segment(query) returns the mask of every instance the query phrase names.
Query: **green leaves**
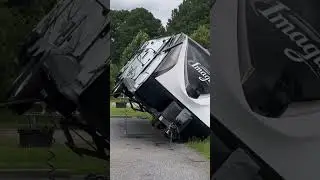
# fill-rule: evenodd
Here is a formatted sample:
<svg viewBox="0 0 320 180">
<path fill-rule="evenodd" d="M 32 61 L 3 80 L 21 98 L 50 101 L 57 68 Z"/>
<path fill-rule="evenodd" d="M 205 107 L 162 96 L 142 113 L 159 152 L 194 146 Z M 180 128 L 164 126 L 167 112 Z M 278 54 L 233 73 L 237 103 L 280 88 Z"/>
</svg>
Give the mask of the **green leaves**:
<svg viewBox="0 0 320 180">
<path fill-rule="evenodd" d="M 167 34 L 174 34 L 182 32 L 188 35 L 192 34 L 195 30 L 197 30 L 200 25 L 209 24 L 210 22 L 209 16 L 210 12 L 210 6 L 213 0 L 183 0 L 182 4 L 180 4 L 178 8 L 174 9 L 172 12 L 171 19 L 168 20 L 167 27 Z"/>
<path fill-rule="evenodd" d="M 2 99 L 13 79 L 17 76 L 18 70 L 14 62 L 14 60 L 19 49 L 19 44 L 38 22 L 53 6 L 56 0 L 50 0 L 46 1 L 40 0 L 33 0 L 30 7 L 20 7 L 13 6 L 11 9 L 3 4 L 0 5 L 0 52 L 1 56 L 0 63 L 0 99 Z"/>
<path fill-rule="evenodd" d="M 149 40 L 149 35 L 146 33 L 142 31 L 139 31 L 137 34 L 124 50 L 122 54 L 121 55 L 120 61 L 118 65 L 114 64 L 111 64 L 110 77 L 110 84 L 111 88 L 109 89 L 113 89 L 114 85 L 114 81 L 116 77 L 123 65 L 125 65 L 130 58 L 133 54 L 135 50 L 136 50 L 145 42 Z"/>
<path fill-rule="evenodd" d="M 125 10 L 115 11 L 116 10 L 111 11 L 111 20 L 112 26 L 111 24 L 112 31 L 111 29 L 112 44 L 111 48 L 113 65 L 114 64 L 120 65 L 121 61 L 121 57 L 124 50 L 137 34 L 137 32 L 142 31 L 148 34 L 152 38 L 157 37 L 163 35 L 165 31 L 162 25 L 160 20 L 155 18 L 152 13 L 143 8 L 137 8 L 130 11 Z"/>
<path fill-rule="evenodd" d="M 132 54 L 139 46 L 150 38 L 154 38 L 163 35 L 165 31 L 164 27 L 162 25 L 160 20 L 155 18 L 150 12 L 143 8 L 137 8 L 130 11 L 125 10 L 121 10 L 117 11 L 113 10 L 111 12 L 111 36 L 112 40 L 111 44 L 112 60 L 111 70 L 110 74 L 111 74 L 110 80 L 111 90 L 114 86 L 114 80 L 119 71 L 124 64 L 128 61 Z"/>
<path fill-rule="evenodd" d="M 205 25 L 200 25 L 197 30 L 196 30 L 192 33 L 190 37 L 204 47 L 208 49 L 210 46 L 210 32 L 209 25 L 207 24 Z"/>
<path fill-rule="evenodd" d="M 114 64 L 111 64 L 110 67 L 110 93 L 111 93 L 115 85 L 115 79 L 117 75 L 119 72 L 120 68 L 118 68 L 118 66 Z"/>
</svg>

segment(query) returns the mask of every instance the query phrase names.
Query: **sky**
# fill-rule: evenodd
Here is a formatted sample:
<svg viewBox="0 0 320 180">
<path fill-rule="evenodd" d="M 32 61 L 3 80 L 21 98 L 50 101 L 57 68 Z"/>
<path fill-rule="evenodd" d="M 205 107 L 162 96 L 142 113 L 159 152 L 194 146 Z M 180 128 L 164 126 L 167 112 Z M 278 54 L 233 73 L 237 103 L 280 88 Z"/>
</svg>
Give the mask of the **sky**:
<svg viewBox="0 0 320 180">
<path fill-rule="evenodd" d="M 110 0 L 110 3 L 111 9 L 116 10 L 124 9 L 125 10 L 130 10 L 135 8 L 142 7 L 146 9 L 151 12 L 154 16 L 156 18 L 161 20 L 163 26 L 165 27 L 167 22 L 170 17 L 171 19 L 171 12 L 173 9 L 178 7 L 182 2 L 182 0 Z"/>
</svg>

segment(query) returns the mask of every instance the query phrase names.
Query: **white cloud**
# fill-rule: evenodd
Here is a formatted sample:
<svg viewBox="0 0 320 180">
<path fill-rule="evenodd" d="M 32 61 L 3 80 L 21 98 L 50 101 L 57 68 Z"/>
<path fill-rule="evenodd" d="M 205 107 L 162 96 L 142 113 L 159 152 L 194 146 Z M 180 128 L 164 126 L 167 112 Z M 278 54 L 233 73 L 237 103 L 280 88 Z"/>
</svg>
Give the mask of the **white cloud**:
<svg viewBox="0 0 320 180">
<path fill-rule="evenodd" d="M 116 10 L 124 9 L 126 10 L 130 10 L 138 7 L 142 7 L 148 10 L 153 14 L 155 18 L 160 19 L 164 27 L 171 16 L 171 12 L 173 9 L 178 7 L 182 2 L 182 0 L 111 0 L 110 3 L 111 9 Z"/>
</svg>

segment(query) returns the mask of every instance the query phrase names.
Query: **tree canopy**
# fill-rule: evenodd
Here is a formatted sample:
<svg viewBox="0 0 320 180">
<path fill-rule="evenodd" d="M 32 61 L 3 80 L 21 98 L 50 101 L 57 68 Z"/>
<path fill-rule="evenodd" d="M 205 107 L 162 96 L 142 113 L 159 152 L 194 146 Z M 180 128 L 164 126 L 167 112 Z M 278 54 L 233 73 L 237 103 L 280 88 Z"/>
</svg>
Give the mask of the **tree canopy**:
<svg viewBox="0 0 320 180">
<path fill-rule="evenodd" d="M 200 25 L 197 30 L 196 30 L 192 33 L 190 37 L 194 40 L 200 44 L 204 47 L 208 49 L 210 48 L 210 34 L 209 25 L 207 24 L 203 25 Z"/>
<path fill-rule="evenodd" d="M 167 34 L 173 34 L 182 32 L 188 34 L 186 35 L 191 35 L 194 31 L 198 29 L 199 26 L 206 24 L 210 24 L 210 17 L 209 19 L 211 5 L 213 0 L 183 0 L 183 1 L 177 8 L 172 11 L 171 17 L 168 21 L 167 26 Z"/>
<path fill-rule="evenodd" d="M 13 79 L 17 76 L 18 70 L 14 60 L 19 49 L 19 43 L 30 33 L 32 29 L 43 16 L 52 8 L 56 1 L 57 0 L 49 0 L 45 1 L 41 0 L 28 0 L 28 3 L 18 3 L 21 1 L 14 1 L 12 0 L 7 3 L 2 2 L 0 5 L 0 53 L 1 57 L 0 62 L 0 99 L 2 99 Z"/>
<path fill-rule="evenodd" d="M 124 51 L 127 46 L 133 39 L 136 36 L 137 32 L 142 31 L 149 35 L 151 39 L 152 38 L 160 36 L 164 34 L 165 30 L 161 23 L 161 21 L 153 16 L 151 12 L 143 8 L 137 8 L 130 11 L 123 10 L 117 11 L 113 10 L 111 13 L 111 17 L 112 29 L 111 33 L 112 41 L 112 58 L 113 64 L 119 64 L 122 52 Z"/>
<path fill-rule="evenodd" d="M 139 48 L 143 43 L 149 40 L 149 35 L 146 33 L 140 30 L 134 38 L 128 45 L 124 50 L 121 56 L 120 61 L 120 65 L 125 65 L 125 64 L 133 54 L 135 50 Z"/>
<path fill-rule="evenodd" d="M 136 50 L 145 42 L 149 40 L 149 35 L 146 33 L 142 31 L 139 31 L 133 39 L 124 50 L 120 58 L 120 60 L 119 65 L 113 64 L 111 64 L 110 79 L 111 90 L 114 86 L 114 80 L 115 78 L 122 66 L 126 64 L 129 59 L 133 54 L 135 50 Z"/>
</svg>

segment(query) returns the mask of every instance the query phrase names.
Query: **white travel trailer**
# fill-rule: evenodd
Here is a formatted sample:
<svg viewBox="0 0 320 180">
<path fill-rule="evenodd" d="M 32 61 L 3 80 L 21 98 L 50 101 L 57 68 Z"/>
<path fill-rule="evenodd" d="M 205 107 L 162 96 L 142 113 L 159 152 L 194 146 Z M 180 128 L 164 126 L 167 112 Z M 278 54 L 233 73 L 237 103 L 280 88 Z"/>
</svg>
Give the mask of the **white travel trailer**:
<svg viewBox="0 0 320 180">
<path fill-rule="evenodd" d="M 117 76 L 116 85 L 113 92 L 116 96 L 120 93 L 122 93 L 129 97 L 131 102 L 139 104 L 140 110 L 149 112 L 156 117 L 154 125 L 163 130 L 174 139 L 186 139 L 193 136 L 202 137 L 207 137 L 210 132 L 210 96 L 209 92 L 210 78 L 210 73 L 208 63 L 210 55 L 208 51 L 185 34 L 181 33 L 176 35 L 150 40 L 144 43 L 134 54 L 124 67 L 120 70 L 120 74 Z"/>
</svg>

